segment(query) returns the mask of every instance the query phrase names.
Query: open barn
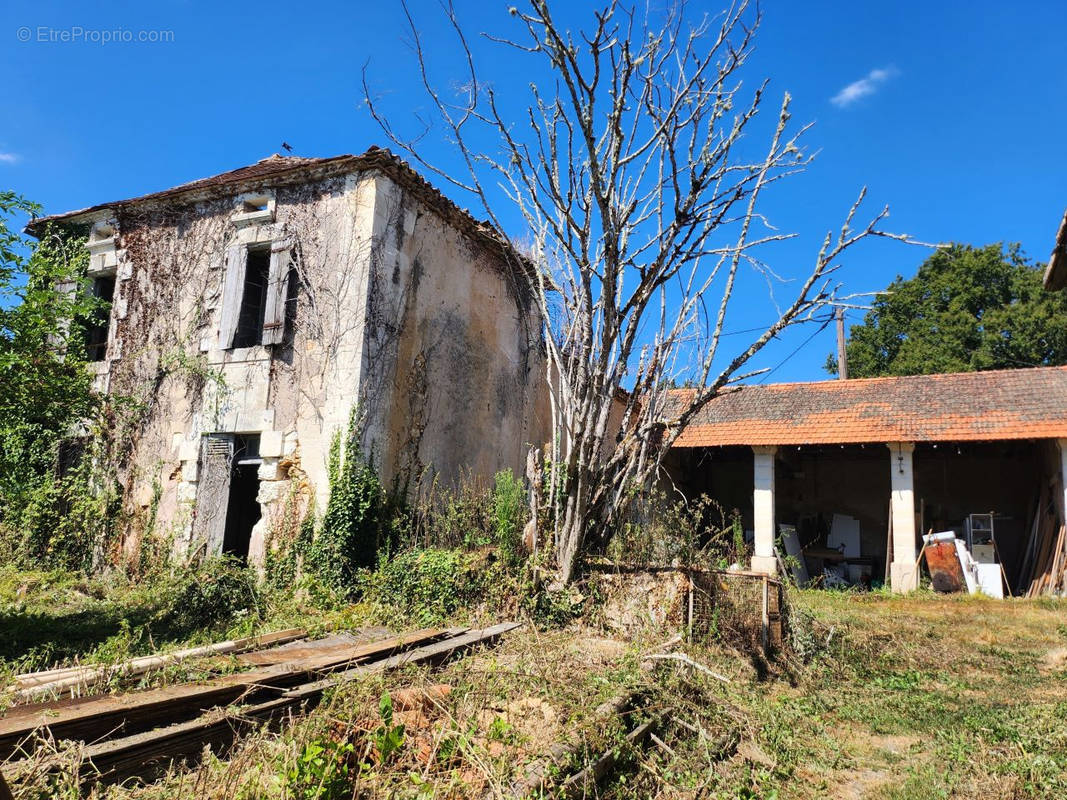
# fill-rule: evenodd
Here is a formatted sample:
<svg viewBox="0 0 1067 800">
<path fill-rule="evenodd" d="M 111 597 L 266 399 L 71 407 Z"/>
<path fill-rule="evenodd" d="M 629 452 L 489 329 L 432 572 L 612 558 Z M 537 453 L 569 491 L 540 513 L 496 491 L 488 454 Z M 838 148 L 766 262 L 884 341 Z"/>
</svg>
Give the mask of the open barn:
<svg viewBox="0 0 1067 800">
<path fill-rule="evenodd" d="M 753 540 L 755 570 L 774 574 L 786 561 L 803 574 L 868 585 L 884 580 L 900 592 L 915 587 L 923 533 L 953 531 L 978 562 L 1000 564 L 1006 588 L 1014 594 L 1026 592 L 1043 568 L 1042 550 L 1052 549 L 1064 518 L 1063 472 L 1067 453 L 1067 367 L 1042 368 L 737 387 L 714 399 L 683 432 L 664 461 L 667 478 L 688 497 L 706 493 L 728 510 L 736 509 Z"/>
</svg>

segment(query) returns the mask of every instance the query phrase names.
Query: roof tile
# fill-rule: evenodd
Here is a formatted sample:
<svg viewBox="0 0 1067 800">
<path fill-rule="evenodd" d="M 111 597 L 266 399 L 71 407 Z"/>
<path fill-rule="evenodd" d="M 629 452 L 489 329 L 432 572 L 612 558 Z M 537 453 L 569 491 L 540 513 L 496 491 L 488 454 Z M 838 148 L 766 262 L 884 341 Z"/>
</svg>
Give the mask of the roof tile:
<svg viewBox="0 0 1067 800">
<path fill-rule="evenodd" d="M 675 446 L 844 444 L 901 441 L 984 441 L 1010 439 L 1067 438 L 1067 366 L 1025 369 L 738 387 L 712 400 L 676 440 Z"/>
</svg>

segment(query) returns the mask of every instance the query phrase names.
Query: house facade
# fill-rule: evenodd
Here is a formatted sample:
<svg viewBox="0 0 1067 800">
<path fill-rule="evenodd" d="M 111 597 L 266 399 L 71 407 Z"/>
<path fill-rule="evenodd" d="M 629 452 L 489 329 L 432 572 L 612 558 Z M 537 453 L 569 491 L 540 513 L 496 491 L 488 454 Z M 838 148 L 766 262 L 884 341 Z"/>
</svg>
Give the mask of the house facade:
<svg viewBox="0 0 1067 800">
<path fill-rule="evenodd" d="M 275 532 L 327 501 L 330 446 L 354 424 L 360 448 L 389 487 L 414 493 L 434 480 L 487 479 L 506 466 L 521 471 L 529 444 L 546 441 L 548 422 L 541 320 L 524 287 L 521 258 L 494 232 L 457 207 L 396 156 L 374 147 L 362 155 L 317 159 L 272 156 L 255 164 L 158 193 L 37 220 L 29 230 L 39 236 L 52 224 L 87 230 L 92 290 L 112 305 L 106 322 L 89 331 L 87 344 L 98 387 L 133 411 L 116 417 L 114 434 L 130 524 L 124 547 L 132 555 L 147 535 L 169 537 L 177 553 L 231 553 L 262 564 Z"/>
</svg>

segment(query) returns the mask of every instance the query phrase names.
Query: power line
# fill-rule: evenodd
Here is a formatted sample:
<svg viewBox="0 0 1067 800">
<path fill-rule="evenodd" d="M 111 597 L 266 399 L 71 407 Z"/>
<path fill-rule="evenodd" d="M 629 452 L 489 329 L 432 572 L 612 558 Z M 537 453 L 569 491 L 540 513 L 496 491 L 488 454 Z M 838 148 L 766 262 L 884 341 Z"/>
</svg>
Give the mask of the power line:
<svg viewBox="0 0 1067 800">
<path fill-rule="evenodd" d="M 771 375 L 786 363 L 828 326 L 833 319 L 833 315 L 825 319 L 820 327 L 818 328 L 796 348 L 777 364 L 761 376 L 757 383 L 762 383 Z"/>
</svg>

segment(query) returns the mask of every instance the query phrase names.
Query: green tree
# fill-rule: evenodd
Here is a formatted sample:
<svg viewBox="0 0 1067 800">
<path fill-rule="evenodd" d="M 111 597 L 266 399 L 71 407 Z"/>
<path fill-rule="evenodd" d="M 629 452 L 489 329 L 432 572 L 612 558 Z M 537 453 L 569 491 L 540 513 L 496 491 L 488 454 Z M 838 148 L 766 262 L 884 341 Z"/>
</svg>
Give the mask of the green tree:
<svg viewBox="0 0 1067 800">
<path fill-rule="evenodd" d="M 47 228 L 35 244 L 18 232 L 17 218 L 38 213 L 39 206 L 10 191 L 0 191 L 0 537 L 9 557 L 81 567 L 90 554 L 83 538 L 86 520 L 72 504 L 85 494 L 85 484 L 74 485 L 73 474 L 63 475 L 59 465 L 61 444 L 75 433 L 86 433 L 96 405 L 83 356 L 83 333 L 76 320 L 91 318 L 100 304 L 87 292 L 85 237 Z M 56 291 L 65 286 L 72 291 Z M 78 563 L 68 563 L 71 555 Z"/>
<path fill-rule="evenodd" d="M 921 265 L 915 277 L 906 280 L 899 276 L 884 292 L 877 295 L 862 324 L 851 327 L 846 348 L 849 378 L 922 374 L 1058 365 L 1067 364 L 1067 292 L 1049 293 L 1042 288 L 1043 265 L 1030 262 L 1017 245 L 994 244 L 979 248 L 955 243 L 934 253 Z M 829 356 L 826 363 L 827 372 L 837 374 L 836 356 Z"/>
</svg>

